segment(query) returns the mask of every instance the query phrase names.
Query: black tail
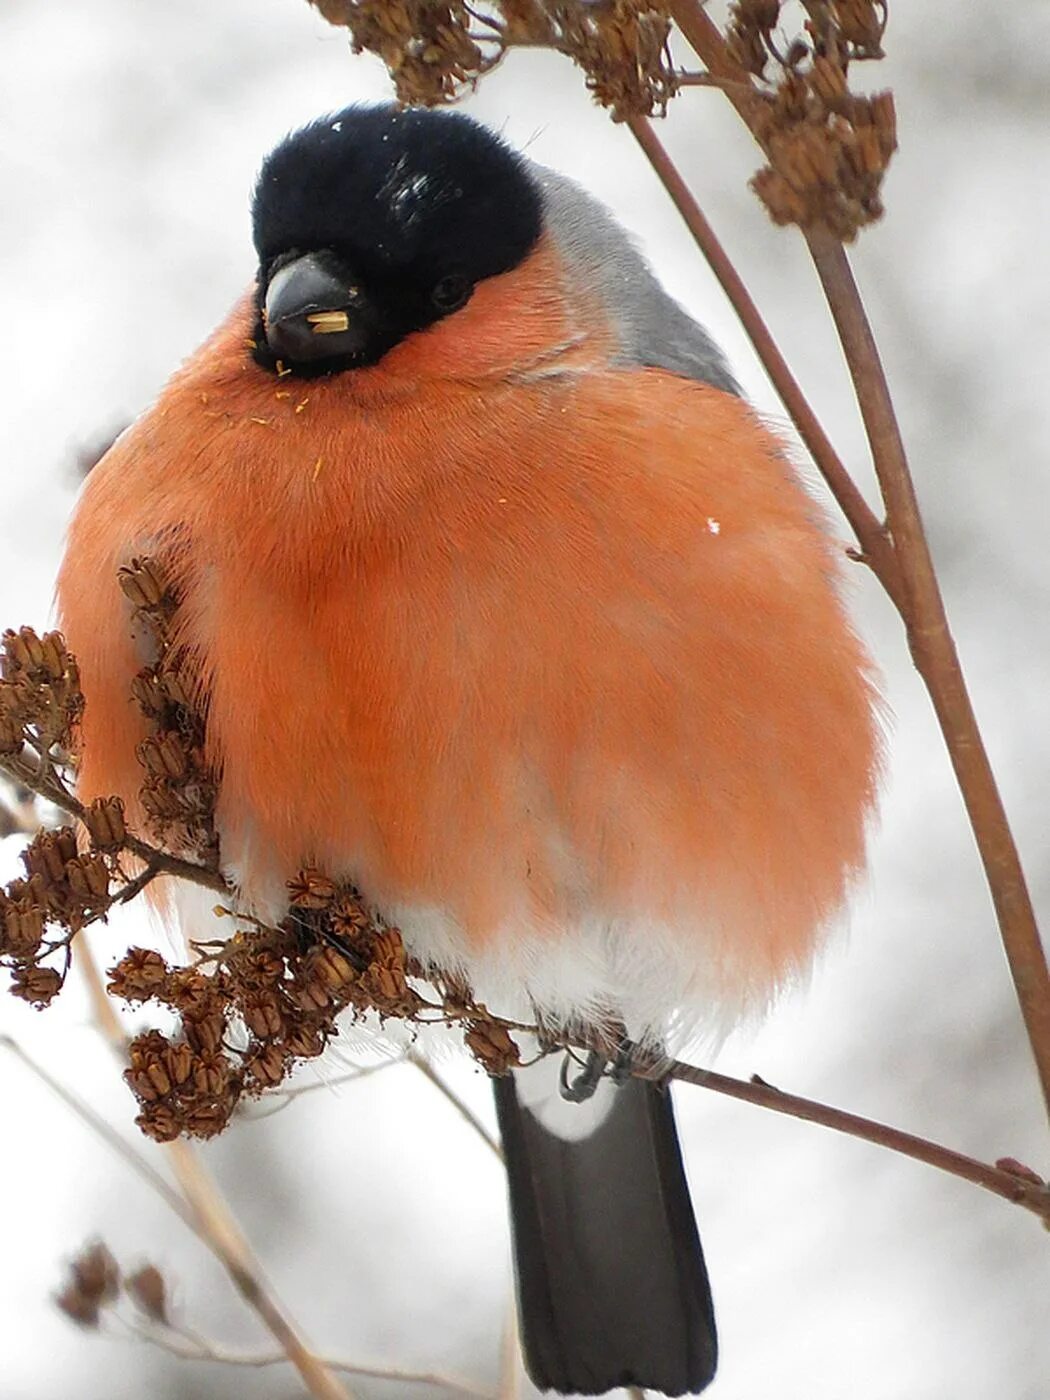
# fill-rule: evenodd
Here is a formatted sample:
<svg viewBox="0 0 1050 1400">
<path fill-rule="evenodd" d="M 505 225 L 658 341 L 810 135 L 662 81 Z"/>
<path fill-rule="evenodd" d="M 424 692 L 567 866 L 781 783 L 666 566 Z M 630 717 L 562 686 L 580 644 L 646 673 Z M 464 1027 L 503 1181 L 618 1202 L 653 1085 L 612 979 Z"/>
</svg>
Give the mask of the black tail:
<svg viewBox="0 0 1050 1400">
<path fill-rule="evenodd" d="M 614 1089 L 611 1107 L 590 1134 L 570 1141 L 547 1130 L 532 1109 L 520 1103 L 514 1075 L 493 1080 L 509 1180 L 511 1216 L 523 1352 L 528 1373 L 537 1387 L 567 1394 L 599 1395 L 621 1386 L 635 1386 L 673 1396 L 702 1391 L 715 1375 L 717 1344 L 712 1302 L 705 1264 L 686 1183 L 670 1096 L 650 1083 L 635 1078 Z M 565 1104 L 565 1111 L 585 1113 L 587 1105 Z"/>
</svg>

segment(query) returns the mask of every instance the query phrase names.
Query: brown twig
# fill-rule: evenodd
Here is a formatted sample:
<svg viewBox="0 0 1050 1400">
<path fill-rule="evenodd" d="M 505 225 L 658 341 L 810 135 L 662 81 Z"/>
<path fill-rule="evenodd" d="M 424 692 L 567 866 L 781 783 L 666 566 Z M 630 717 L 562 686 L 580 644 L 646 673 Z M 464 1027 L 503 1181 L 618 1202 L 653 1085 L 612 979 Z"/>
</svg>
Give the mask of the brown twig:
<svg viewBox="0 0 1050 1400">
<path fill-rule="evenodd" d="M 159 874 L 187 880 L 224 895 L 230 895 L 230 887 L 218 871 L 171 854 L 142 840 L 128 831 L 122 842 L 122 847 L 153 870 L 150 880 Z M 20 784 L 80 821 L 85 819 L 87 808 L 54 774 L 49 765 L 43 764 L 37 769 L 22 755 L 0 757 L 0 770 Z"/>
<path fill-rule="evenodd" d="M 912 657 L 930 695 L 961 790 L 994 903 L 1004 947 L 1048 1110 L 1050 1106 L 1050 974 L 1020 859 L 976 719 L 949 628 L 885 374 L 856 283 L 841 241 L 825 229 L 810 229 L 806 237 L 842 346 L 855 390 L 887 512 L 893 571 L 885 574 L 885 551 L 874 556 L 858 530 L 858 539 L 904 620 Z M 758 96 L 746 71 L 730 58 L 721 32 L 696 0 L 672 0 L 673 18 L 712 76 L 725 83 L 726 94 L 761 146 Z M 852 525 L 858 528 L 835 483 L 828 479 Z"/>
<path fill-rule="evenodd" d="M 869 441 L 902 574 L 905 606 L 901 608 L 912 658 L 930 694 L 971 823 L 995 907 L 1002 938 L 1048 1110 L 1050 1106 L 1050 973 L 1020 858 L 966 686 L 923 527 L 914 486 L 880 357 L 846 253 L 839 241 L 817 229 L 806 237 L 841 341 Z"/>
<path fill-rule="evenodd" d="M 203 1361 L 244 1368 L 260 1369 L 288 1363 L 289 1358 L 283 1350 L 256 1353 L 236 1352 L 222 1348 L 207 1340 L 139 1325 L 134 1328 L 134 1335 L 182 1359 Z M 465 1380 L 444 1373 L 362 1365 L 342 1358 L 326 1357 L 317 1359 L 331 1371 L 356 1376 L 406 1384 L 420 1384 L 440 1387 L 475 1400 L 494 1400 L 492 1392 L 476 1386 Z"/>
<path fill-rule="evenodd" d="M 19 1060 L 28 1071 L 36 1078 L 158 1194 L 168 1207 L 195 1233 L 200 1234 L 197 1217 L 166 1179 L 104 1119 L 81 1098 L 49 1073 L 11 1036 L 0 1032 L 0 1049 L 5 1049 Z"/>
<path fill-rule="evenodd" d="M 648 119 L 631 117 L 626 123 L 669 194 L 737 314 L 789 416 L 854 531 L 861 546 L 862 558 L 873 567 L 890 596 L 896 600 L 899 594 L 899 567 L 886 529 L 871 510 L 841 460 L 780 351 L 744 283 Z"/>
<path fill-rule="evenodd" d="M 460 1096 L 455 1093 L 445 1081 L 421 1055 L 411 1050 L 406 1058 L 415 1068 L 419 1070 L 456 1110 L 500 1161 L 503 1161 L 503 1151 L 499 1142 Z"/>
<path fill-rule="evenodd" d="M 188 1142 L 176 1140 L 166 1145 L 165 1149 L 181 1190 L 197 1216 L 210 1249 L 222 1263 L 238 1292 L 257 1314 L 282 1348 L 283 1358 L 293 1364 L 314 1400 L 353 1400 L 351 1393 L 307 1344 L 268 1286 L 260 1266 L 213 1180 Z"/>
<path fill-rule="evenodd" d="M 238 1292 L 258 1315 L 282 1348 L 284 1357 L 294 1365 L 314 1400 L 354 1400 L 352 1394 L 304 1342 L 293 1322 L 279 1304 L 247 1242 L 215 1182 L 190 1144 L 180 1139 L 163 1146 L 184 1199 L 191 1210 L 196 1233 L 221 1262 Z M 126 1058 L 127 1039 L 112 1007 L 86 941 L 80 941 L 77 961 L 84 973 L 100 1027 L 108 1042 L 122 1058 Z"/>
<path fill-rule="evenodd" d="M 635 1067 L 636 1074 L 659 1081 L 674 1080 L 691 1084 L 790 1116 L 818 1124 L 891 1150 L 970 1182 L 1034 1213 L 1050 1224 L 1050 1189 L 1046 1185 L 969 1157 L 931 1141 L 861 1116 L 779 1090 L 760 1080 L 743 1081 L 678 1061 L 664 1062 L 654 1060 Z"/>
</svg>

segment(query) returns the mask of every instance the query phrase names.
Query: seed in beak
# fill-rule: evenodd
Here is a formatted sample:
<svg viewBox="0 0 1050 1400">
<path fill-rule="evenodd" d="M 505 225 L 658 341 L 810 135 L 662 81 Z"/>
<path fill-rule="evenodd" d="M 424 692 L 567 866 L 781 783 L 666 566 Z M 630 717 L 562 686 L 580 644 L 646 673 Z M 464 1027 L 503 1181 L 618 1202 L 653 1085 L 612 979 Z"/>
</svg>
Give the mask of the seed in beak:
<svg viewBox="0 0 1050 1400">
<path fill-rule="evenodd" d="M 349 327 L 349 317 L 347 311 L 335 310 L 310 313 L 305 318 L 312 328 L 314 334 L 333 334 L 347 331 Z"/>
</svg>

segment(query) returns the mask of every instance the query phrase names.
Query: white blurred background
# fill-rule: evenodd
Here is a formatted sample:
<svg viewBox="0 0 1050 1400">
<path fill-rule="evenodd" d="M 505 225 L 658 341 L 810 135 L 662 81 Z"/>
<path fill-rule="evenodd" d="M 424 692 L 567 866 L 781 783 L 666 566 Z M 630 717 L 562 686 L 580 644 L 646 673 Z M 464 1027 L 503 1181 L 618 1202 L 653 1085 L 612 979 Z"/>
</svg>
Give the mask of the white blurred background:
<svg viewBox="0 0 1050 1400">
<path fill-rule="evenodd" d="M 253 275 L 247 204 L 259 159 L 292 126 L 353 99 L 386 96 L 386 75 L 298 0 L 186 0 L 171 6 L 123 0 L 4 0 L 0 7 L 0 625 L 45 624 L 65 524 L 77 490 L 76 454 L 140 411 Z M 885 354 L 966 672 L 1044 919 L 1050 902 L 1050 570 L 1047 566 L 1050 290 L 1047 268 L 1050 9 L 1043 0 L 980 6 L 933 0 L 893 13 L 887 62 L 870 79 L 896 90 L 902 146 L 887 183 L 888 218 L 856 247 L 855 262 Z M 953 1179 L 835 1134 L 686 1088 L 678 1096 L 684 1143 L 719 1309 L 723 1350 L 716 1400 L 1044 1400 L 1050 1393 L 1050 1241 L 1030 1216 Z M 928 704 L 911 671 L 900 628 L 872 580 L 855 569 L 856 615 L 882 666 L 894 721 L 891 770 L 866 893 L 806 992 L 786 997 L 765 1029 L 731 1041 L 718 1064 L 931 1136 L 987 1160 L 1008 1153 L 1046 1169 L 1045 1121 L 970 836 Z M 498 1163 L 416 1071 L 398 1066 L 360 1084 L 316 1093 L 203 1149 L 287 1305 L 319 1348 L 363 1361 L 453 1371 L 493 1388 L 510 1287 L 503 1190 Z M 152 1260 L 176 1280 L 180 1315 L 214 1340 L 249 1350 L 270 1345 L 213 1260 L 128 1168 L 0 1049 L 0 1400 L 275 1400 L 303 1393 L 289 1367 L 250 1372 L 176 1360 L 142 1344 L 79 1332 L 51 1303 L 66 1259 L 90 1237 L 103 1237 L 124 1264 Z M 466 106 L 533 156 L 585 182 L 636 232 L 667 285 L 723 342 L 752 400 L 778 418 L 778 407 L 728 308 L 628 135 L 591 106 L 566 60 L 517 54 Z M 871 478 L 848 384 L 798 237 L 774 229 L 745 187 L 756 153 L 719 94 L 698 90 L 679 98 L 664 132 L 845 458 L 868 491 Z M 159 1163 L 131 1125 L 134 1109 L 77 987 L 42 1015 L 0 996 L 0 1026 Z M 488 1116 L 488 1084 L 461 1063 L 448 1069 L 462 1093 Z M 449 1392 L 359 1379 L 353 1389 L 366 1400 Z M 104 941 L 103 956 L 150 935 L 134 914 Z M 16 874 L 18 838 L 0 842 L 0 879 Z"/>
</svg>

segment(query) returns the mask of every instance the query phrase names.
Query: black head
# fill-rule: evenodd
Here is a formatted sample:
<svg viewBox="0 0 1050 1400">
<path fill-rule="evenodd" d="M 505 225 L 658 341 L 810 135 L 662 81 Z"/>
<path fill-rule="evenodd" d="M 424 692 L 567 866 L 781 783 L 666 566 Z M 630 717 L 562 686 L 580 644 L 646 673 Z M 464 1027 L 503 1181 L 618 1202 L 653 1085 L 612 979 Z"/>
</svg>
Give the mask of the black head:
<svg viewBox="0 0 1050 1400">
<path fill-rule="evenodd" d="M 284 140 L 263 163 L 253 200 L 253 236 L 259 259 L 255 359 L 270 369 L 279 363 L 301 375 L 316 375 L 373 364 L 405 336 L 451 314 L 468 301 L 477 282 L 517 266 L 536 242 L 541 228 L 541 200 L 524 161 L 490 132 L 462 115 L 388 107 L 353 107 L 315 122 Z"/>
</svg>

